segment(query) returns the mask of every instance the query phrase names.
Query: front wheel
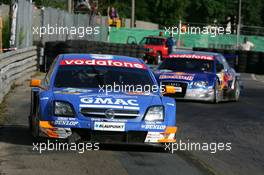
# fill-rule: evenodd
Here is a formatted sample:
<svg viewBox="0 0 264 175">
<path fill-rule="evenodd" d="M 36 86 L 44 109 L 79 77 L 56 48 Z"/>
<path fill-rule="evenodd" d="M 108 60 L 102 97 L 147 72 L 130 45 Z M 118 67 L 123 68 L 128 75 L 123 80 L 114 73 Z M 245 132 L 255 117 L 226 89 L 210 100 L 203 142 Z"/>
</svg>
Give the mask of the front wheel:
<svg viewBox="0 0 264 175">
<path fill-rule="evenodd" d="M 220 86 L 218 81 L 217 79 L 215 83 L 214 94 L 214 103 L 216 104 L 220 102 L 221 100 L 221 93 Z"/>
<path fill-rule="evenodd" d="M 234 100 L 235 102 L 239 101 L 240 93 L 240 85 L 238 81 L 235 82 L 235 87 L 233 97 L 234 95 Z"/>
</svg>

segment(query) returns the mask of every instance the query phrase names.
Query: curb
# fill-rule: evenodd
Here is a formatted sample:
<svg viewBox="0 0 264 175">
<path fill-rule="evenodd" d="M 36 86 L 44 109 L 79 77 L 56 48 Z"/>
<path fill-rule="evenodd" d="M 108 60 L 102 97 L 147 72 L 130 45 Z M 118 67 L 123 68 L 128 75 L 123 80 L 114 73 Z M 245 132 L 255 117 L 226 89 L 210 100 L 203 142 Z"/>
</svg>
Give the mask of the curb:
<svg viewBox="0 0 264 175">
<path fill-rule="evenodd" d="M 258 78 L 257 78 L 256 74 L 251 74 L 252 79 L 255 81 L 261 82 L 264 83 L 264 75 L 263 78 L 262 80 Z"/>
</svg>

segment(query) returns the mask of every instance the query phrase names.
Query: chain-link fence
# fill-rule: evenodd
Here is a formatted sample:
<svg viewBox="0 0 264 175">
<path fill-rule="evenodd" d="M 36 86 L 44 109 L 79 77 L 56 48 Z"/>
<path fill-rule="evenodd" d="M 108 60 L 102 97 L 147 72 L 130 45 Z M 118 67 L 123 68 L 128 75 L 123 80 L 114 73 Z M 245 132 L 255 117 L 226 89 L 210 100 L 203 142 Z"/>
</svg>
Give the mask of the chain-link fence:
<svg viewBox="0 0 264 175">
<path fill-rule="evenodd" d="M 25 0 L 17 0 L 17 6 L 16 23 L 16 31 L 15 47 L 18 48 L 24 48 L 32 46 L 33 41 L 32 26 L 33 9 L 32 5 L 29 1 Z"/>
<path fill-rule="evenodd" d="M 91 16 L 87 14 L 72 14 L 65 11 L 60 10 L 51 8 L 45 8 L 41 10 L 36 10 L 35 15 L 39 17 L 35 19 L 34 25 L 35 30 L 38 28 L 38 33 L 35 32 L 34 39 L 36 41 L 41 41 L 44 43 L 48 41 L 55 41 L 74 40 L 78 40 L 101 41 L 107 41 L 107 33 L 108 31 L 106 26 L 102 24 L 101 20 L 99 16 Z"/>
<path fill-rule="evenodd" d="M 101 17 L 97 16 L 91 16 L 88 14 L 73 14 L 62 10 L 50 8 L 45 8 L 39 9 L 33 5 L 30 1 L 26 0 L 16 0 L 16 14 L 14 19 L 12 19 L 16 21 L 15 29 L 15 38 L 14 47 L 19 48 L 31 47 L 34 43 L 44 43 L 48 41 L 80 40 L 99 41 L 107 41 L 108 29 L 104 23 Z"/>
</svg>

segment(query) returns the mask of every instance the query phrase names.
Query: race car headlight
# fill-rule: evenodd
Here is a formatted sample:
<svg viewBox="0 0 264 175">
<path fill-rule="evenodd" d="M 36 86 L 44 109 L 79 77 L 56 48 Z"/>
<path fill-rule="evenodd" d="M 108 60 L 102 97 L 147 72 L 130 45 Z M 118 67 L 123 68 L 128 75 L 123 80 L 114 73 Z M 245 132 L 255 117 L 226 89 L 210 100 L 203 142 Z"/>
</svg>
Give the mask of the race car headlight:
<svg viewBox="0 0 264 175">
<path fill-rule="evenodd" d="M 153 106 L 149 108 L 145 116 L 144 120 L 147 121 L 163 121 L 164 119 L 164 110 L 163 106 Z"/>
<path fill-rule="evenodd" d="M 71 105 L 67 102 L 59 101 L 55 101 L 54 104 L 54 115 L 59 116 L 64 116 L 73 117 L 74 115 L 74 111 Z"/>
<path fill-rule="evenodd" d="M 208 86 L 209 83 L 206 81 L 196 81 L 198 82 L 194 82 L 193 85 L 197 87 L 203 87 Z"/>
</svg>

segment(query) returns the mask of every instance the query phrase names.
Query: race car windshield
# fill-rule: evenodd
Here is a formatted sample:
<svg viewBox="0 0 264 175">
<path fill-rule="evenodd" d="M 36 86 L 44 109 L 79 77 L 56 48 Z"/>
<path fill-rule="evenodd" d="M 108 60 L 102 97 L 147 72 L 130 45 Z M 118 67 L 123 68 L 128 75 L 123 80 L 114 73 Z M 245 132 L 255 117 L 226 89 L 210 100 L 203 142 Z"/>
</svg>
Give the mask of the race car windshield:
<svg viewBox="0 0 264 175">
<path fill-rule="evenodd" d="M 192 59 L 188 58 L 177 58 L 173 59 L 167 58 L 169 59 L 165 59 L 161 65 L 159 66 L 158 70 L 165 70 L 177 72 L 195 72 L 199 73 L 208 72 L 213 72 L 213 61 L 211 60 Z"/>
<path fill-rule="evenodd" d="M 98 88 L 103 85 L 127 85 L 136 86 L 141 85 L 143 86 L 148 85 L 152 86 L 154 83 L 150 76 L 148 71 L 145 69 L 136 69 L 119 67 L 101 66 L 78 66 L 60 66 L 57 73 L 54 86 L 57 87 L 61 87 L 84 88 Z"/>
</svg>

